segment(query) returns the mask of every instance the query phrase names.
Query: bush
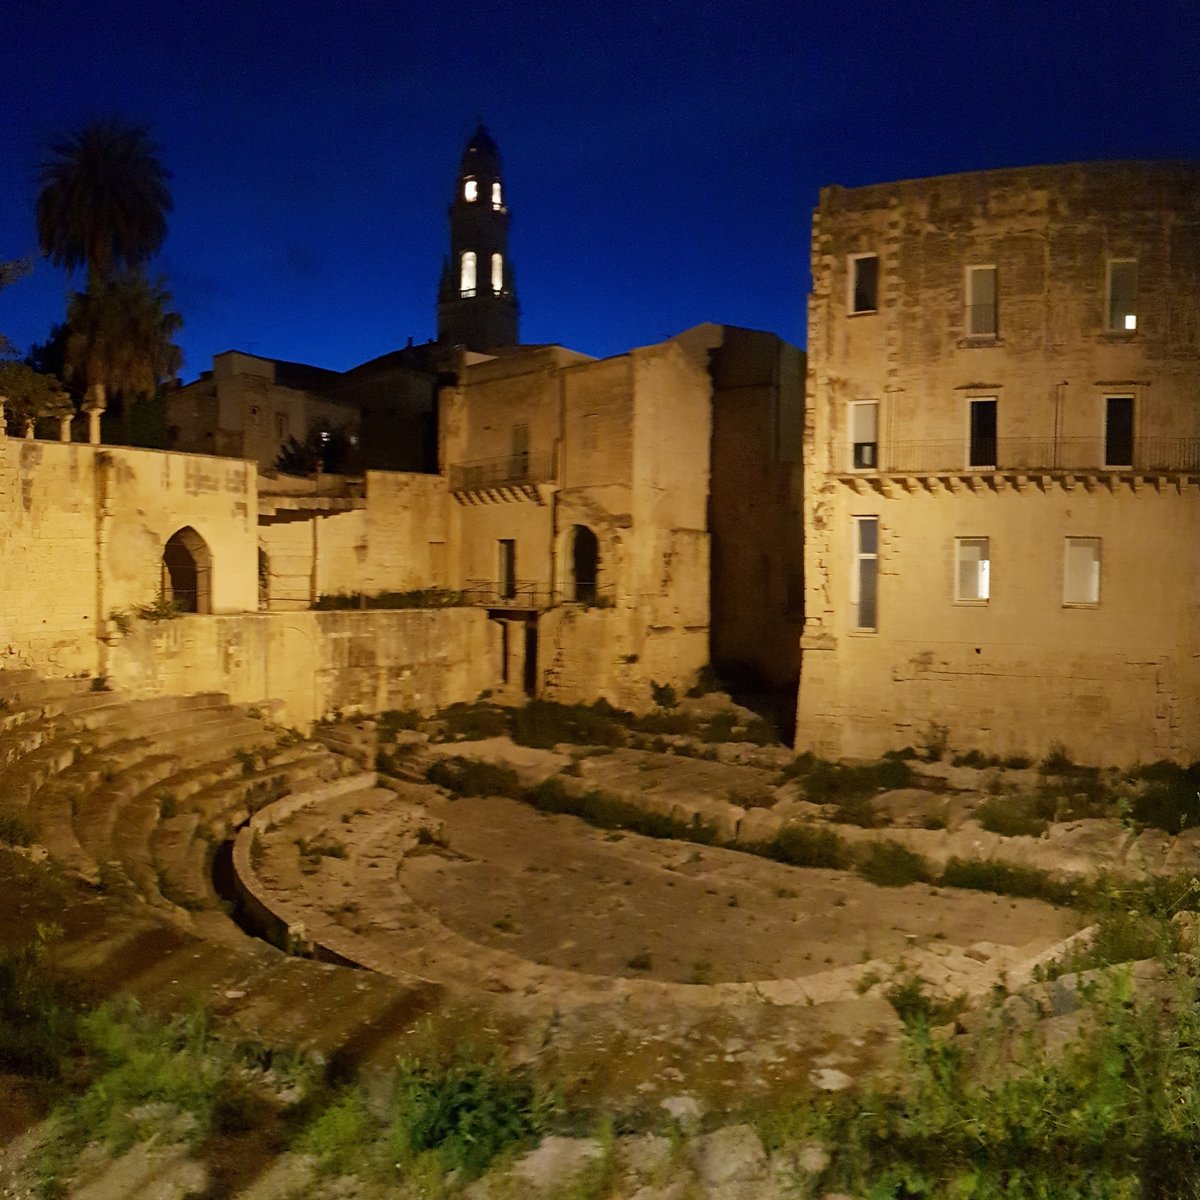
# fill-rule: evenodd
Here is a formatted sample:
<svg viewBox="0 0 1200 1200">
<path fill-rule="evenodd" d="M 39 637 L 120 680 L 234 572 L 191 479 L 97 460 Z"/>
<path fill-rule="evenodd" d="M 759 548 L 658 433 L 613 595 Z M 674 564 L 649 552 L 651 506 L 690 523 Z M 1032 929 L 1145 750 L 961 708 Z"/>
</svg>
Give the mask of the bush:
<svg viewBox="0 0 1200 1200">
<path fill-rule="evenodd" d="M 1045 871 L 993 861 L 952 857 L 947 863 L 938 881 L 941 886 L 961 888 L 1017 897 L 1040 899 L 1056 905 L 1072 905 L 1080 902 L 1081 890 L 1077 885 L 1058 880 Z"/>
<path fill-rule="evenodd" d="M 1193 828 L 1200 824 L 1200 762 L 1186 768 L 1170 763 L 1160 762 L 1140 769 L 1135 776 L 1147 784 L 1134 799 L 1130 811 L 1134 820 L 1147 827 L 1157 828 L 1174 835 L 1186 828 Z"/>
<path fill-rule="evenodd" d="M 1048 828 L 1048 819 L 1040 810 L 1037 797 L 1010 797 L 996 796 L 989 798 L 975 810 L 974 817 L 985 830 L 1005 837 L 1022 836 L 1040 837 Z"/>
<path fill-rule="evenodd" d="M 511 730 L 511 716 L 509 710 L 485 703 L 457 703 L 444 710 L 438 715 L 444 726 L 444 732 L 440 740 L 480 740 L 509 734 Z"/>
<path fill-rule="evenodd" d="M 805 751 L 783 770 L 782 779 L 796 779 L 801 785 L 807 798 L 814 803 L 844 804 L 849 801 L 874 795 L 881 791 L 911 786 L 913 773 L 907 762 L 897 757 L 887 757 L 875 763 L 856 765 L 826 762 Z"/>
<path fill-rule="evenodd" d="M 1075 765 L 1070 758 L 1065 745 L 1060 742 L 1055 742 L 1051 746 L 1047 754 L 1039 765 L 1039 769 L 1043 775 L 1057 775 L 1066 774 L 1072 771 Z"/>
<path fill-rule="evenodd" d="M 515 771 L 504 765 L 460 757 L 448 759 L 438 759 L 426 769 L 426 779 L 432 784 L 443 787 L 454 794 L 464 796 L 500 796 L 519 799 L 523 791 L 520 781 Z"/>
<path fill-rule="evenodd" d="M 660 684 L 651 680 L 650 686 L 653 703 L 658 707 L 665 709 L 672 709 L 676 707 L 678 702 L 675 688 L 670 684 Z"/>
<path fill-rule="evenodd" d="M 420 713 L 414 709 L 395 710 L 391 709 L 378 714 L 376 718 L 378 735 L 381 740 L 388 741 L 394 738 L 397 732 L 404 730 L 412 731 L 419 728 L 422 720 Z"/>
<path fill-rule="evenodd" d="M 754 852 L 783 863 L 799 867 L 842 869 L 850 865 L 850 853 L 844 840 L 833 830 L 811 825 L 794 824 L 784 827 L 771 842 L 755 847 Z"/>
<path fill-rule="evenodd" d="M 524 799 L 540 811 L 573 815 L 601 828 L 626 830 L 654 838 L 667 839 L 673 838 L 712 845 L 717 839 L 715 830 L 695 816 L 689 824 L 665 814 L 645 810 L 626 800 L 598 790 L 575 793 L 568 789 L 560 777 L 551 777 L 525 793 Z"/>
<path fill-rule="evenodd" d="M 517 743 L 532 747 L 549 749 L 560 743 L 584 745 L 621 746 L 626 740 L 621 718 L 625 716 L 602 699 L 591 705 L 566 705 L 550 701 L 535 699 L 512 713 L 512 737 Z"/>
<path fill-rule="evenodd" d="M 967 997 L 960 996 L 950 1001 L 936 1001 L 925 993 L 923 980 L 913 977 L 902 983 L 897 983 L 885 992 L 885 997 L 905 1025 L 912 1026 L 921 1023 L 927 1026 L 935 1026 L 945 1024 L 957 1017 L 967 1006 Z"/>
<path fill-rule="evenodd" d="M 25 813 L 11 812 L 0 812 L 0 844 L 12 846 L 24 847 L 32 845 L 36 840 L 39 832 L 35 823 Z"/>
<path fill-rule="evenodd" d="M 705 664 L 698 670 L 695 683 L 689 688 L 686 694 L 690 698 L 696 698 L 721 690 L 721 684 L 711 664 Z"/>
<path fill-rule="evenodd" d="M 867 844 L 859 848 L 855 856 L 855 865 L 858 873 L 870 883 L 883 887 L 901 887 L 917 882 L 928 882 L 931 878 L 931 872 L 928 864 L 922 856 L 895 842 L 886 841 Z"/>
</svg>

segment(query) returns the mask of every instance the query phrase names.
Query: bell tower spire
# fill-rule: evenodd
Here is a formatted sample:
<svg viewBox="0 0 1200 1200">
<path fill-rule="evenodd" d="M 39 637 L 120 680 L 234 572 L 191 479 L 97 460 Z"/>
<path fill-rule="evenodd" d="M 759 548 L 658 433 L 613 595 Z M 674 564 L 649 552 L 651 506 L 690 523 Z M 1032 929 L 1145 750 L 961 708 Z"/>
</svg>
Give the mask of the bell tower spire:
<svg viewBox="0 0 1200 1200">
<path fill-rule="evenodd" d="M 508 256 L 507 240 L 510 216 L 505 201 L 500 155 L 496 144 L 480 120 L 462 155 L 454 199 L 449 208 L 450 255 L 444 262 L 438 296 L 438 342 L 481 351 L 518 344 L 518 307 L 513 269 Z"/>
</svg>

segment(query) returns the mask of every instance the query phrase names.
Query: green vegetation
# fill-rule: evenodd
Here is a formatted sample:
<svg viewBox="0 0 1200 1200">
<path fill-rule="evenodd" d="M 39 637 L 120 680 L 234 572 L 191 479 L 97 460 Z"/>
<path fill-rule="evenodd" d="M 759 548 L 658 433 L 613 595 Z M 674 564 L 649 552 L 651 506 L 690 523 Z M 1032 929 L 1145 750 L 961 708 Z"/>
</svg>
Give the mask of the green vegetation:
<svg viewBox="0 0 1200 1200">
<path fill-rule="evenodd" d="M 1053 806 L 1048 816 L 1039 796 L 991 796 L 972 814 L 985 830 L 1005 837 L 1020 836 L 1040 837 L 1046 830 L 1053 813 Z"/>
<path fill-rule="evenodd" d="M 940 886 L 967 889 L 1018 897 L 1040 899 L 1056 905 L 1074 905 L 1079 903 L 1082 891 L 1079 885 L 1062 881 L 1044 871 L 991 860 L 952 858 L 947 863 L 938 881 Z"/>
<path fill-rule="evenodd" d="M 888 757 L 873 763 L 855 765 L 827 762 L 805 751 L 781 772 L 781 780 L 795 779 L 800 783 L 807 799 L 814 803 L 836 805 L 835 820 L 871 828 L 880 823 L 869 798 L 883 791 L 912 786 L 913 773 L 907 762 L 898 757 Z"/>
<path fill-rule="evenodd" d="M 1175 834 L 1200 824 L 1200 762 L 1196 762 L 1185 768 L 1164 760 L 1132 771 L 1131 778 L 1144 786 L 1132 801 L 1129 814 L 1139 824 Z"/>
<path fill-rule="evenodd" d="M 407 709 L 401 710 L 391 709 L 378 714 L 375 718 L 378 736 L 381 741 L 391 741 L 400 730 L 410 731 L 416 730 L 421 726 L 422 716 L 416 709 Z"/>
<path fill-rule="evenodd" d="M 419 609 L 461 607 L 468 603 L 462 592 L 438 588 L 424 588 L 405 591 L 383 591 L 371 594 L 359 593 L 346 593 L 326 594 L 320 595 L 312 608 L 323 611 L 374 609 Z M 302 474 L 312 473 L 308 471 L 298 470 L 292 472 Z"/>
<path fill-rule="evenodd" d="M 654 706 L 665 709 L 673 709 L 678 705 L 678 699 L 674 687 L 670 684 L 660 684 L 651 680 L 651 694 Z"/>
<path fill-rule="evenodd" d="M 569 790 L 560 778 L 551 777 L 524 794 L 523 798 L 539 811 L 570 814 L 579 817 L 600 828 L 626 830 L 659 839 L 674 838 L 702 844 L 714 844 L 718 839 L 714 829 L 695 815 L 689 823 L 665 814 L 647 810 L 631 802 L 597 790 L 575 793 Z"/>
<path fill-rule="evenodd" d="M 913 977 L 888 989 L 884 995 L 905 1025 L 911 1027 L 944 1025 L 956 1017 L 967 1008 L 967 998 L 961 995 L 951 1000 L 941 1001 L 934 999 L 927 994 L 923 980 Z"/>
<path fill-rule="evenodd" d="M 443 787 L 454 794 L 464 796 L 504 796 L 518 799 L 523 793 L 523 788 L 515 771 L 502 765 L 461 757 L 435 760 L 426 770 L 426 779 L 432 784 Z"/>
<path fill-rule="evenodd" d="M 791 866 L 832 869 L 845 869 L 852 861 L 849 847 L 835 831 L 814 825 L 787 825 L 769 842 L 750 848 L 753 852 Z"/>
<path fill-rule="evenodd" d="M 0 845 L 24 847 L 32 845 L 37 839 L 39 831 L 37 826 L 31 818 L 22 812 L 8 811 L 0 813 Z"/>
<path fill-rule="evenodd" d="M 855 868 L 864 879 L 878 886 L 889 887 L 900 887 L 917 882 L 931 882 L 934 874 L 924 858 L 896 842 L 884 841 L 869 843 L 861 847 L 855 855 Z"/>
</svg>

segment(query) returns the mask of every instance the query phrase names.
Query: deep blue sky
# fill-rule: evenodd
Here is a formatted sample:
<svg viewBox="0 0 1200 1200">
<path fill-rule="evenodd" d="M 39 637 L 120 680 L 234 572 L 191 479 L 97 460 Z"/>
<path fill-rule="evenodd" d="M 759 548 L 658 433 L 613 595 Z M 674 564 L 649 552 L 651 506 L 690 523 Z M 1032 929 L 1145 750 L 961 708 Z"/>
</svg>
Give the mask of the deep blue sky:
<svg viewBox="0 0 1200 1200">
<path fill-rule="evenodd" d="M 769 329 L 803 345 L 809 221 L 819 188 L 990 167 L 1103 158 L 1200 157 L 1200 19 L 1195 2 L 896 3 L 573 0 L 444 0 L 286 4 L 191 0 L 9 0 L 0 10 L 0 260 L 33 251 L 36 166 L 44 138 L 109 113 L 150 125 L 173 177 L 175 208 L 160 263 L 184 320 L 185 379 L 209 366 L 212 354 L 231 347 L 340 369 L 435 332 L 436 281 L 448 241 L 446 210 L 463 145 L 481 114 L 503 152 L 524 341 L 556 341 L 599 356 L 650 343 L 705 319 Z M 0 295 L 0 329 L 22 346 L 42 338 L 64 311 L 66 277 L 42 262 L 33 275 Z"/>
</svg>

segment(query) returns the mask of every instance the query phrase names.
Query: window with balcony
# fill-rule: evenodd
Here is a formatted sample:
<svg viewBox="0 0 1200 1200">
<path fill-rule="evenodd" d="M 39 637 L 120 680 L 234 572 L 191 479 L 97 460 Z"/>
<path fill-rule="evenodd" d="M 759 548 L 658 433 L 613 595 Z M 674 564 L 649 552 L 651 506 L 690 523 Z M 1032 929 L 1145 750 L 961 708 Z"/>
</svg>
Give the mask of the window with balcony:
<svg viewBox="0 0 1200 1200">
<path fill-rule="evenodd" d="M 460 291 L 463 296 L 474 296 L 476 287 L 476 252 L 468 251 L 461 254 L 460 273 Z"/>
<path fill-rule="evenodd" d="M 997 464 L 997 399 L 992 397 L 969 399 L 967 466 L 975 468 L 994 468 Z"/>
<path fill-rule="evenodd" d="M 969 266 L 966 272 L 966 331 L 970 338 L 994 338 L 997 334 L 997 271 L 995 266 Z"/>
<path fill-rule="evenodd" d="M 878 468 L 878 401 L 870 400 L 851 401 L 850 413 L 851 470 L 872 470 Z"/>
<path fill-rule="evenodd" d="M 856 630 L 873 631 L 877 628 L 878 527 L 878 517 L 854 517 L 853 522 L 853 571 L 851 581 L 851 607 L 853 626 Z"/>
<path fill-rule="evenodd" d="M 1108 261 L 1107 278 L 1107 329 L 1114 332 L 1134 332 L 1137 328 L 1136 301 L 1137 297 L 1137 262 L 1131 259 L 1113 259 Z"/>
<path fill-rule="evenodd" d="M 1092 537 L 1067 537 L 1065 541 L 1064 564 L 1063 605 L 1068 606 L 1081 606 L 1098 605 L 1100 597 L 1101 539 Z"/>
<path fill-rule="evenodd" d="M 985 537 L 962 537 L 955 539 L 955 601 L 959 603 L 978 604 L 986 603 L 990 597 L 990 552 L 989 539 Z"/>
<path fill-rule="evenodd" d="M 875 312 L 878 306 L 878 256 L 874 254 L 860 254 L 849 256 L 849 310 L 851 314 Z"/>
<path fill-rule="evenodd" d="M 1133 461 L 1134 398 L 1130 396 L 1108 396 L 1105 401 L 1104 465 L 1108 467 L 1130 467 Z"/>
</svg>

